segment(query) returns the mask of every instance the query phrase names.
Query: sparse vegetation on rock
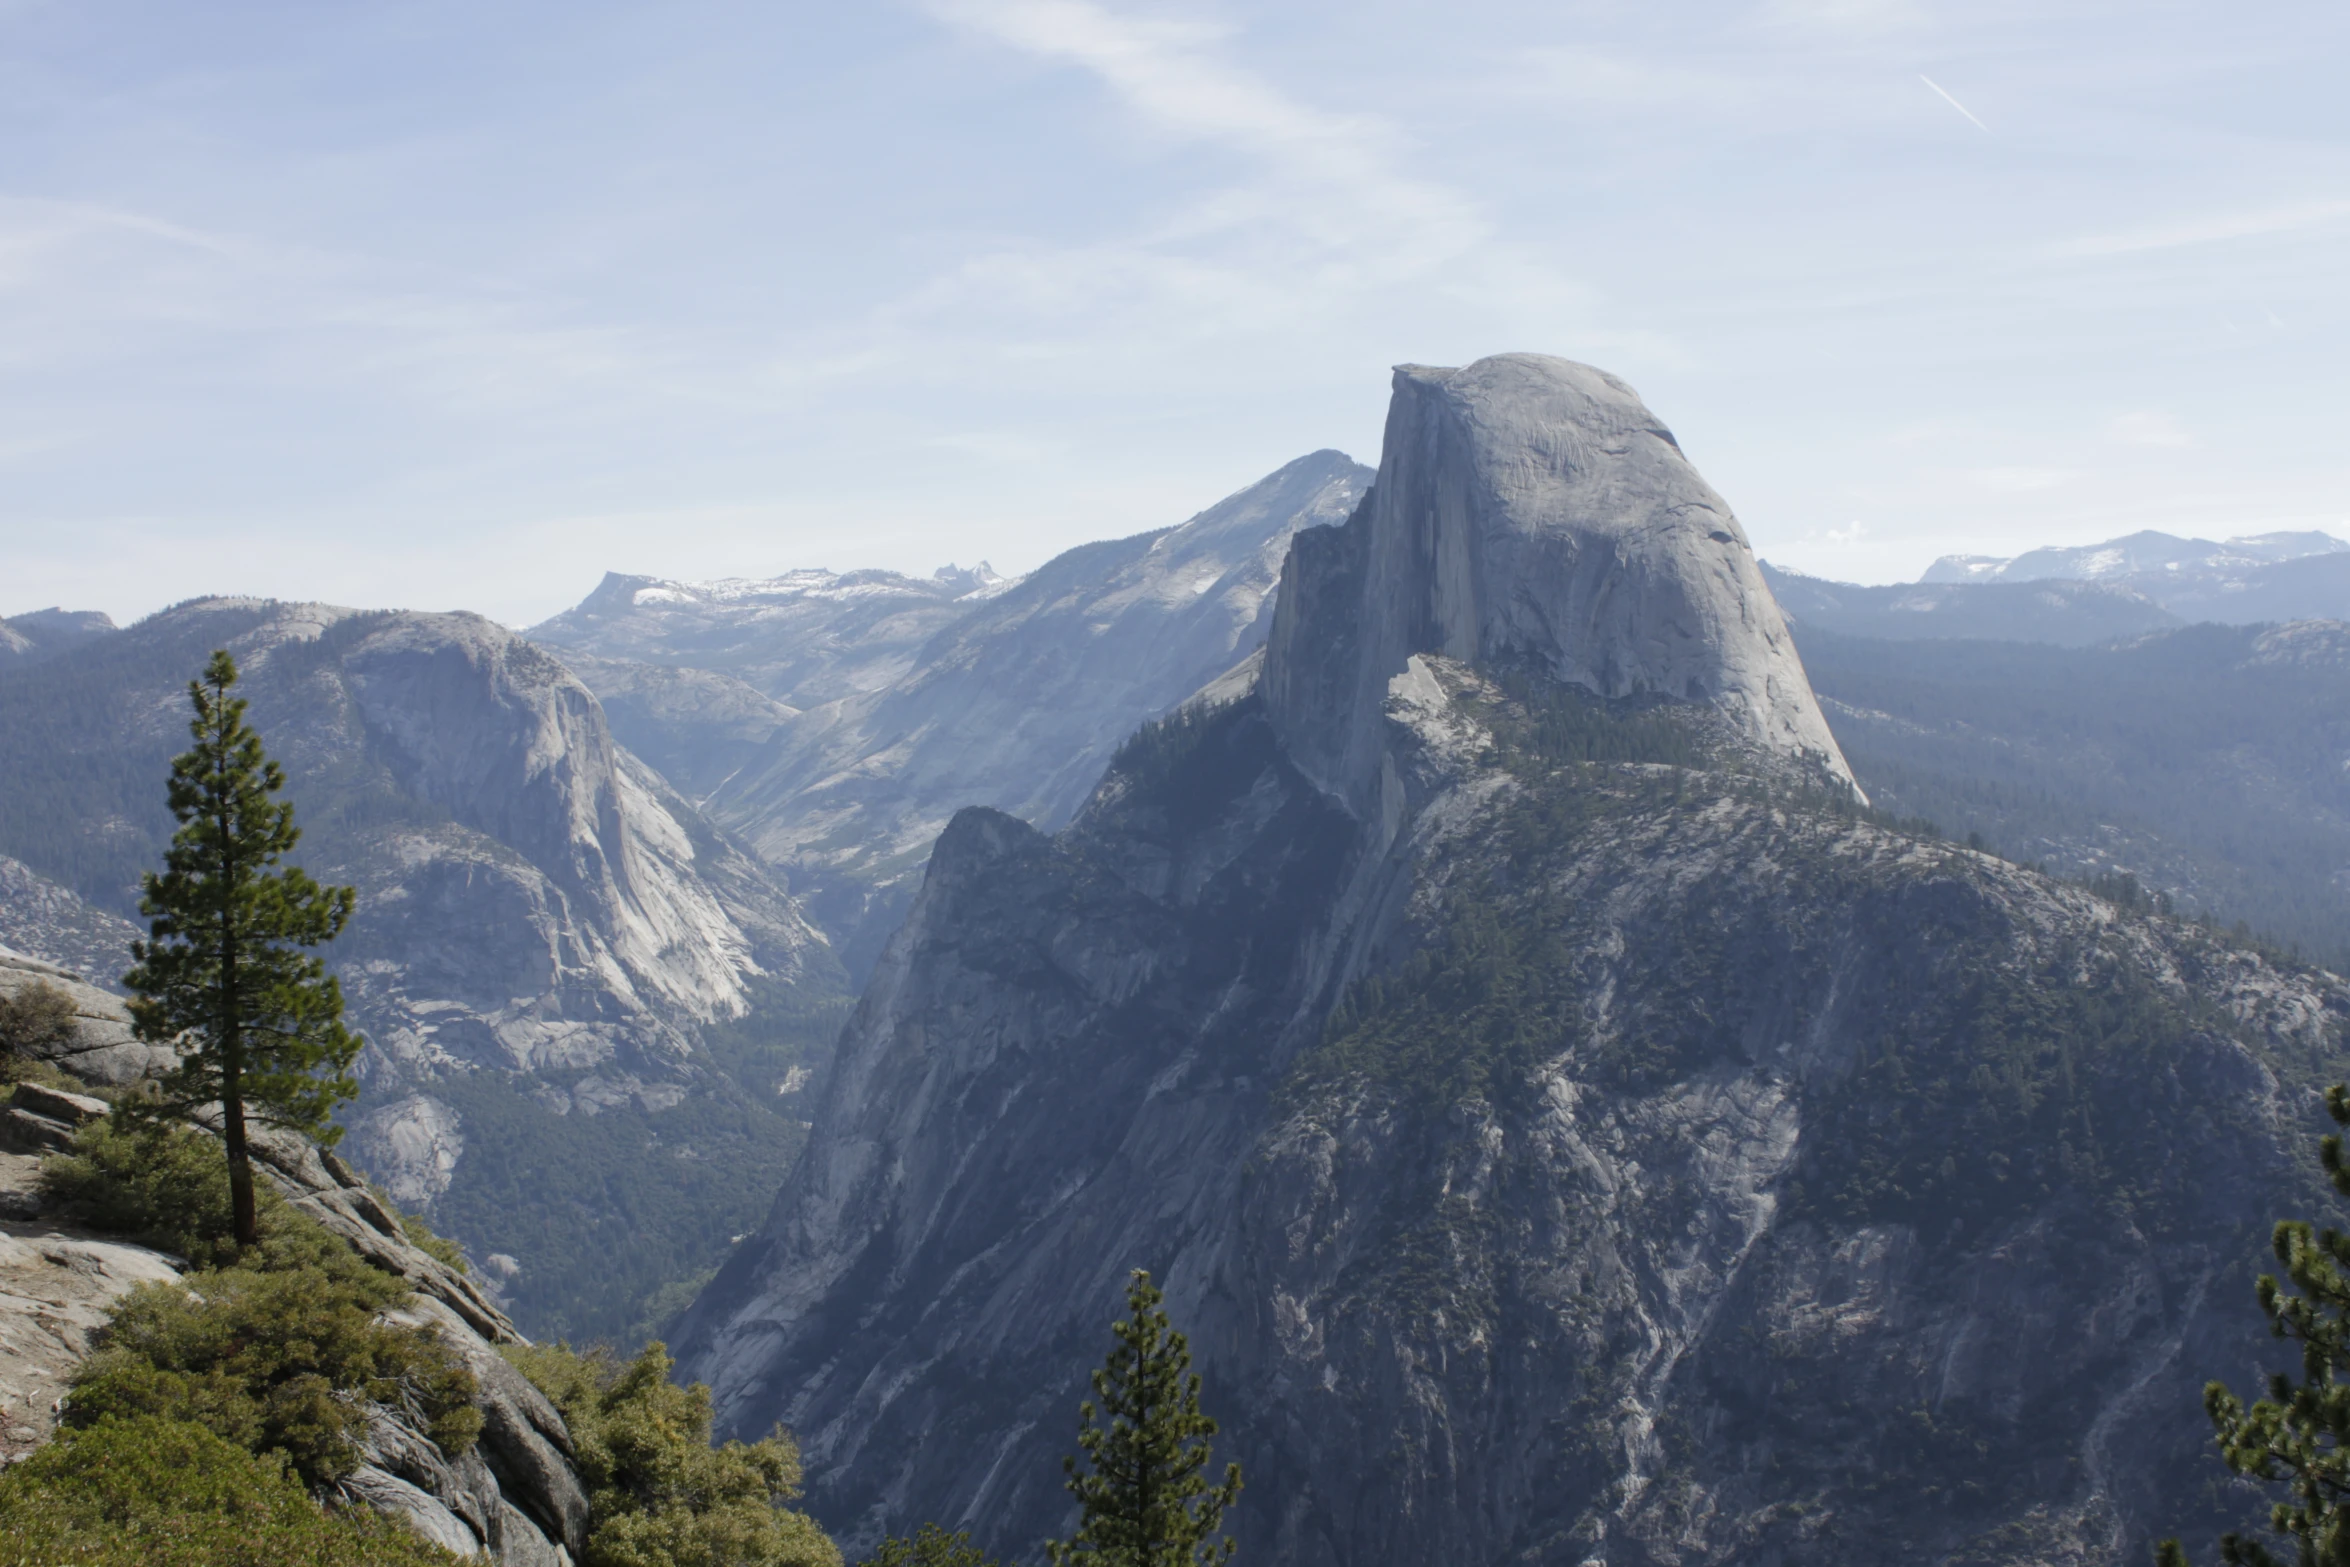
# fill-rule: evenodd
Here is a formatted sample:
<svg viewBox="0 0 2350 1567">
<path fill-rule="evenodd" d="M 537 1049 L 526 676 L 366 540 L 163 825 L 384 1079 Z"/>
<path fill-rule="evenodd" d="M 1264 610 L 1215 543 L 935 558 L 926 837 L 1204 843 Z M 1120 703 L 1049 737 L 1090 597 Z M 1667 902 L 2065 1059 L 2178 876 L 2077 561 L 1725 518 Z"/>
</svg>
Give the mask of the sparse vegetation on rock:
<svg viewBox="0 0 2350 1567">
<path fill-rule="evenodd" d="M 71 997 L 59 986 L 37 979 L 12 995 L 0 996 L 0 1072 L 15 1073 L 30 1058 L 36 1057 L 69 1038 L 74 1028 L 75 1012 Z"/>
<path fill-rule="evenodd" d="M 401 1522 L 366 1511 L 333 1512 L 320 1508 L 282 1458 L 249 1451 L 194 1422 L 147 1414 L 70 1431 L 0 1476 L 0 1567 L 392 1567 L 453 1567 L 459 1559 L 413 1535 Z"/>
<path fill-rule="evenodd" d="M 800 1494 L 801 1472 L 797 1447 L 781 1430 L 758 1442 L 711 1444 L 712 1410 L 707 1386 L 678 1387 L 668 1379 L 673 1361 L 657 1341 L 627 1360 L 605 1348 L 578 1353 L 565 1346 L 512 1347 L 507 1356 L 557 1405 L 572 1433 L 578 1470 L 590 1498 L 590 1531 L 584 1567 L 840 1567 L 840 1554 L 815 1521 L 788 1506 Z"/>
</svg>

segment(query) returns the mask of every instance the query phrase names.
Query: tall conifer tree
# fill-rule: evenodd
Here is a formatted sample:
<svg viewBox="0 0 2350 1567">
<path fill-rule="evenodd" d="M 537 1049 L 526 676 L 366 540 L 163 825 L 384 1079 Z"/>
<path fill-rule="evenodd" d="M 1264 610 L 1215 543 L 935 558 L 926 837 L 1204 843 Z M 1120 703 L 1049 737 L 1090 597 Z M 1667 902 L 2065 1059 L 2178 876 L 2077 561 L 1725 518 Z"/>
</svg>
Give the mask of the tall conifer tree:
<svg viewBox="0 0 2350 1567">
<path fill-rule="evenodd" d="M 239 677 L 231 656 L 221 649 L 190 688 L 194 748 L 173 762 L 167 800 L 179 824 L 160 873 L 144 876 L 141 912 L 150 917 L 151 939 L 131 946 L 136 965 L 125 978 L 137 1031 L 146 1040 L 178 1043 L 186 1053 L 142 1114 L 174 1117 L 216 1102 L 221 1108 L 237 1244 L 247 1248 L 257 1241 L 255 1200 L 248 1148 L 248 1119 L 333 1142 L 340 1133 L 327 1119 L 334 1107 L 357 1092 L 349 1070 L 362 1042 L 345 1027 L 339 984 L 307 950 L 335 938 L 352 916 L 354 889 L 322 887 L 299 868 L 280 864 L 299 839 L 291 803 L 274 799 L 285 779 L 245 720 L 247 702 L 228 693 Z"/>
<path fill-rule="evenodd" d="M 1222 1485 L 1210 1486 L 1204 1476 L 1218 1424 L 1199 1409 L 1200 1377 L 1191 1372 L 1187 1339 L 1173 1329 L 1148 1272 L 1135 1270 L 1127 1293 L 1129 1316 L 1112 1327 L 1118 1343 L 1091 1379 L 1098 1400 L 1081 1404 L 1079 1444 L 1087 1462 L 1082 1474 L 1076 1456 L 1066 1459 L 1067 1489 L 1081 1501 L 1081 1522 L 1074 1539 L 1046 1546 L 1054 1567 L 1190 1567 L 1227 1561 L 1235 1548 L 1230 1538 L 1213 1538 L 1243 1486 L 1240 1467 L 1229 1463 Z"/>
</svg>

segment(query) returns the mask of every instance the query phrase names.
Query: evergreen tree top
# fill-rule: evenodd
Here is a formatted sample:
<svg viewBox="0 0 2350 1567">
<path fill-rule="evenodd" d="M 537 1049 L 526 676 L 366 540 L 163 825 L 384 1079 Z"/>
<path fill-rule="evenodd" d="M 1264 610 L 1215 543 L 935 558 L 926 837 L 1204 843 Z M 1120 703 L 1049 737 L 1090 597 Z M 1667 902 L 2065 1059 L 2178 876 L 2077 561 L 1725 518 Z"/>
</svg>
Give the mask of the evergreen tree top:
<svg viewBox="0 0 2350 1567">
<path fill-rule="evenodd" d="M 310 950 L 340 935 L 353 914 L 356 893 L 350 887 L 324 887 L 283 858 L 300 839 L 291 803 L 277 798 L 285 777 L 246 720 L 247 702 L 229 694 L 240 676 L 229 653 L 220 649 L 190 687 L 192 749 L 173 761 L 167 800 L 178 825 L 159 872 L 144 876 L 141 911 L 150 917 L 150 939 L 133 943 L 134 967 L 124 978 L 137 1031 L 146 1039 L 179 1043 L 185 1054 L 142 1114 L 176 1118 L 218 1104 L 228 1154 L 240 1245 L 254 1243 L 254 1209 L 246 1150 L 246 1116 L 332 1144 L 341 1131 L 328 1119 L 335 1106 L 357 1092 L 349 1070 L 363 1042 L 344 1025 L 340 986 Z"/>
<path fill-rule="evenodd" d="M 1200 1409 L 1201 1378 L 1193 1370 L 1186 1335 L 1174 1329 L 1149 1272 L 1137 1269 L 1130 1275 L 1127 1316 L 1112 1326 L 1117 1343 L 1091 1379 L 1096 1398 L 1080 1405 L 1080 1441 L 1085 1467 L 1075 1455 L 1065 1460 L 1067 1488 L 1081 1504 L 1081 1524 L 1072 1539 L 1046 1546 L 1054 1567 L 1196 1567 L 1230 1560 L 1235 1543 L 1216 1534 L 1243 1487 L 1240 1467 L 1228 1463 L 1222 1484 L 1211 1485 L 1205 1475 L 1218 1425 Z"/>
</svg>

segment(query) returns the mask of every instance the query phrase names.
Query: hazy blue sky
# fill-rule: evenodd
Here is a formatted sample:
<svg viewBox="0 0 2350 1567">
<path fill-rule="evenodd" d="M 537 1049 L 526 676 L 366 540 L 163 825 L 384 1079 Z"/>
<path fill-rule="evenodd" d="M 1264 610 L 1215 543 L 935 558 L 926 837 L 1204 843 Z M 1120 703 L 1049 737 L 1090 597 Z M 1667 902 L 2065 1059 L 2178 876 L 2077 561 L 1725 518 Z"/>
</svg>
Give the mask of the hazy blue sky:
<svg viewBox="0 0 2350 1567">
<path fill-rule="evenodd" d="M 2143 526 L 2206 534 L 2350 524 L 2350 5 L 2325 1 L 1849 0 L 1216 4 L 1017 0 L 614 4 L 0 0 L 0 614 L 61 601 L 129 616 L 204 591 L 479 610 L 524 623 L 580 598 L 607 568 L 689 577 L 988 559 L 1018 571 L 1073 543 L 1176 521 L 1297 454 L 1332 445 L 1374 462 L 1389 366 L 1531 348 L 1594 361 L 1633 381 L 1776 562 L 1859 581 L 1913 577 L 1936 553 L 2084 541 Z"/>
</svg>

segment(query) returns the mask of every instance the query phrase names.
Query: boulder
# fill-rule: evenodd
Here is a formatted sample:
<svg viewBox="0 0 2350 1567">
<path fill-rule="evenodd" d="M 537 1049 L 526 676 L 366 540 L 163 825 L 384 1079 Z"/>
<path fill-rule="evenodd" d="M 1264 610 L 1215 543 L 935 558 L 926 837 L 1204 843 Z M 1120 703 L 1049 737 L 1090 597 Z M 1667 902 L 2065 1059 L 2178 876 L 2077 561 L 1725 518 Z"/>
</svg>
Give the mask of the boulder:
<svg viewBox="0 0 2350 1567">
<path fill-rule="evenodd" d="M 36 1054 L 83 1081 L 98 1084 L 124 1084 L 162 1073 L 177 1063 L 177 1053 L 169 1046 L 138 1040 L 125 1001 L 66 970 L 6 948 L 0 948 L 0 999 L 12 998 L 35 985 L 46 984 L 67 994 L 75 1012 L 70 1034 L 38 1049 Z"/>
</svg>

